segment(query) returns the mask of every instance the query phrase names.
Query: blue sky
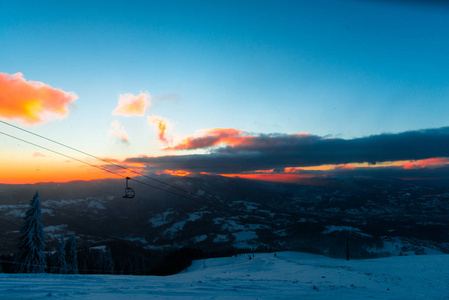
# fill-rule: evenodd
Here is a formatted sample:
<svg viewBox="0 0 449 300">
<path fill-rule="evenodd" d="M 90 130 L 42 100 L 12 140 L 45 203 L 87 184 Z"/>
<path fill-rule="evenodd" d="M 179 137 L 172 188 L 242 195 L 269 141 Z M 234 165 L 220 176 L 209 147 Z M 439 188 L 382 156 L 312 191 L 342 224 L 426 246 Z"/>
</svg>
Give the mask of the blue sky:
<svg viewBox="0 0 449 300">
<path fill-rule="evenodd" d="M 171 123 L 171 134 L 192 135 L 198 130 L 214 128 L 234 128 L 254 135 L 274 133 L 289 134 L 303 132 L 319 136 L 330 136 L 348 139 L 373 135 L 447 126 L 447 113 L 449 109 L 449 7 L 437 1 L 427 4 L 423 1 L 166 1 L 0 1 L 0 72 L 10 74 L 21 72 L 26 80 L 39 81 L 67 92 L 74 92 L 79 98 L 71 104 L 66 118 L 33 126 L 32 130 L 68 143 L 98 155 L 121 158 L 142 155 L 161 155 L 161 144 L 157 142 L 157 134 L 147 123 L 144 117 L 136 118 L 111 115 L 121 94 L 148 92 L 153 98 L 145 116 L 158 115 Z M 131 138 L 128 144 L 120 143 L 107 133 L 116 119 Z"/>
</svg>

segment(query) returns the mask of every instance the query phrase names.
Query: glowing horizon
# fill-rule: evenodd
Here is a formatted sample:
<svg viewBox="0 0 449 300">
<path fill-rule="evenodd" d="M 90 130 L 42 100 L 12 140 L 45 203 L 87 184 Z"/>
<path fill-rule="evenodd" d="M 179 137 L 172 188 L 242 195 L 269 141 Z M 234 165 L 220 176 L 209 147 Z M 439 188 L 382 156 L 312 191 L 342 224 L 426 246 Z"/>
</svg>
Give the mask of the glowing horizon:
<svg viewBox="0 0 449 300">
<path fill-rule="evenodd" d="M 34 152 L 33 157 L 24 162 L 16 160 L 2 161 L 2 170 L 5 172 L 0 173 L 0 184 L 31 184 L 45 182 L 65 182 L 81 180 L 85 181 L 114 178 L 119 178 L 139 176 L 134 173 L 103 163 L 105 162 L 94 164 L 102 168 L 109 169 L 117 175 L 79 162 L 68 159 L 57 162 L 48 161 L 43 163 L 35 160 L 41 160 L 46 158 L 46 155 L 39 152 Z M 379 163 L 374 165 L 367 163 L 356 163 L 333 165 L 323 165 L 307 167 L 291 167 L 285 168 L 282 172 L 271 169 L 267 170 L 254 170 L 253 172 L 233 173 L 219 173 L 215 174 L 207 172 L 200 172 L 197 174 L 209 175 L 218 175 L 226 177 L 236 177 L 248 179 L 278 182 L 293 183 L 297 182 L 302 179 L 312 178 L 325 175 L 326 171 L 368 169 L 372 169 L 394 167 L 405 170 L 414 169 L 437 168 L 445 166 L 449 166 L 449 158 L 429 158 L 431 159 L 400 161 L 394 161 Z M 182 177 L 196 174 L 186 170 L 176 169 L 167 169 L 154 172 L 155 175 L 165 175 L 178 176 Z M 145 173 L 145 165 L 141 164 L 126 164 L 122 162 L 109 159 L 104 159 L 143 174 Z M 90 163 L 94 163 L 89 158 L 84 159 Z M 320 171 L 319 175 L 313 173 L 313 171 Z M 30 166 L 35 169 L 30 173 Z M 408 177 L 403 180 L 410 180 Z"/>
</svg>

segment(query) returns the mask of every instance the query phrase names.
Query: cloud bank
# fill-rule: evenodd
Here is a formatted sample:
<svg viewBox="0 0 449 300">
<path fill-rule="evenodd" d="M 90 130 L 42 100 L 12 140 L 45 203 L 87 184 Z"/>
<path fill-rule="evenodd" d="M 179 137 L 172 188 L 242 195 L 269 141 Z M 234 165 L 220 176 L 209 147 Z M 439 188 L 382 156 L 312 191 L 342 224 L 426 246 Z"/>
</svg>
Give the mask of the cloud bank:
<svg viewBox="0 0 449 300">
<path fill-rule="evenodd" d="M 135 116 L 144 116 L 146 110 L 150 104 L 149 98 L 152 97 L 147 93 L 141 93 L 136 96 L 130 93 L 128 93 L 119 95 L 118 105 L 112 113 L 114 115 L 123 115 L 128 117 Z"/>
<path fill-rule="evenodd" d="M 68 105 L 79 98 L 74 92 L 66 92 L 62 90 L 53 88 L 49 85 L 42 82 L 34 81 L 26 81 L 22 73 L 16 73 L 12 75 L 4 73 L 0 73 L 0 117 L 21 122 L 24 125 L 35 125 L 47 122 L 54 118 L 61 119 L 65 117 L 69 112 Z"/>
<path fill-rule="evenodd" d="M 221 131 L 211 130 L 212 134 L 186 140 L 171 148 L 187 149 L 209 148 L 210 153 L 206 154 L 129 158 L 124 162 L 143 163 L 149 165 L 154 169 L 165 170 L 185 170 L 191 172 L 206 172 L 220 174 L 232 174 L 259 170 L 284 169 L 290 167 L 304 167 L 326 165 L 340 165 L 352 163 L 366 163 L 375 164 L 381 162 L 393 161 L 420 160 L 449 157 L 449 127 L 412 131 L 402 133 L 373 135 L 368 137 L 349 139 L 327 138 L 314 135 L 300 134 L 279 134 L 248 136 L 237 130 L 226 130 L 226 134 Z M 220 144 L 222 147 L 212 147 Z"/>
</svg>

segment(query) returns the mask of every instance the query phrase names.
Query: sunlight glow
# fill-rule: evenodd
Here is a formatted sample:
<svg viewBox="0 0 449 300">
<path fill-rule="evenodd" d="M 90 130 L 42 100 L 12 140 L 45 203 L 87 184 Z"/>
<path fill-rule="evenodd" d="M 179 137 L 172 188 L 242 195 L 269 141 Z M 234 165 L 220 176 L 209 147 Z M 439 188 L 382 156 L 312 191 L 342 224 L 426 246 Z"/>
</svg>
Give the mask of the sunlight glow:
<svg viewBox="0 0 449 300">
<path fill-rule="evenodd" d="M 158 175 L 165 174 L 175 176 L 179 176 L 183 177 L 192 174 L 191 172 L 183 170 L 165 170 L 163 171 L 155 173 Z"/>
</svg>

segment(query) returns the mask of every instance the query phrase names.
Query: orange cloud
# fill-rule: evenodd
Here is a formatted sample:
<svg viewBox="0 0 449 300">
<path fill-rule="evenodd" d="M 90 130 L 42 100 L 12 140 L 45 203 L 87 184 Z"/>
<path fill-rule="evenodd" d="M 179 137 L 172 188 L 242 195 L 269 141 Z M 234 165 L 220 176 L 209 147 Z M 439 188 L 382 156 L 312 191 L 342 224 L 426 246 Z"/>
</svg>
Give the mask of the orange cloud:
<svg viewBox="0 0 449 300">
<path fill-rule="evenodd" d="M 439 167 L 444 165 L 449 164 L 449 159 L 447 158 L 431 158 L 429 159 L 420 160 L 414 161 L 410 161 L 402 165 L 404 169 L 417 169 L 433 167 Z"/>
<path fill-rule="evenodd" d="M 108 132 L 109 134 L 118 138 L 124 143 L 128 143 L 129 141 L 129 139 L 125 130 L 123 126 L 121 126 L 117 120 L 116 120 L 112 122 L 111 125 L 113 128 Z"/>
<path fill-rule="evenodd" d="M 35 125 L 50 121 L 52 118 L 63 119 L 68 113 L 68 105 L 72 102 L 79 98 L 75 93 L 62 91 L 62 90 L 53 88 L 45 83 L 36 81 L 26 81 L 22 73 L 16 73 L 12 75 L 4 73 L 0 73 L 0 117 L 12 120 L 17 120 L 24 125 Z"/>
<path fill-rule="evenodd" d="M 123 94 L 119 96 L 119 100 L 118 105 L 112 113 L 114 115 L 123 115 L 128 117 L 133 116 L 144 116 L 146 109 L 149 107 L 150 103 L 148 100 L 151 97 L 149 93 L 141 93 L 136 96 L 130 93 Z"/>
<path fill-rule="evenodd" d="M 179 176 L 183 177 L 191 174 L 191 172 L 183 170 L 163 170 L 165 171 L 155 173 L 158 175 L 165 174 L 166 174 L 174 176 Z"/>
<path fill-rule="evenodd" d="M 171 130 L 171 126 L 169 121 L 159 116 L 148 116 L 147 119 L 148 123 L 155 128 L 158 134 L 158 139 L 165 143 L 168 143 L 168 140 L 166 134 Z"/>
</svg>

